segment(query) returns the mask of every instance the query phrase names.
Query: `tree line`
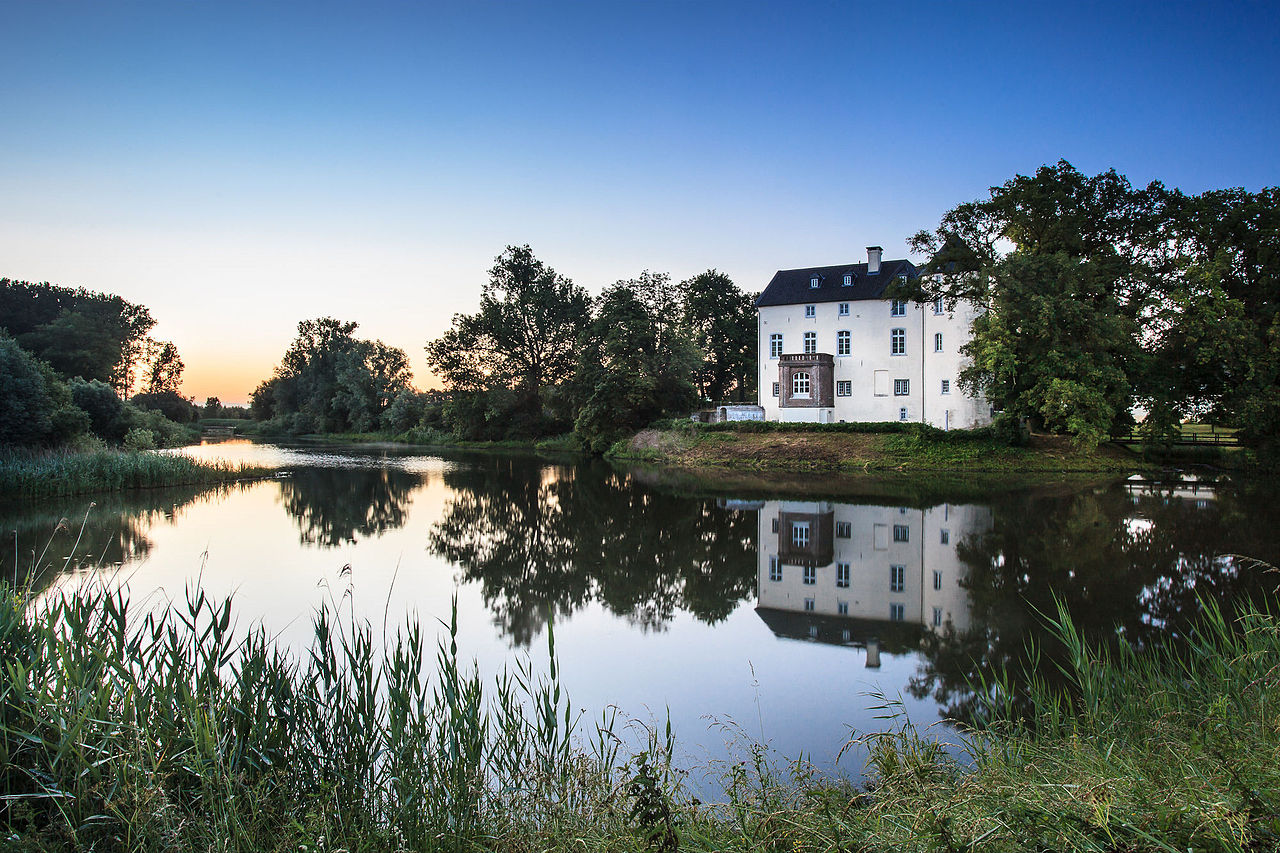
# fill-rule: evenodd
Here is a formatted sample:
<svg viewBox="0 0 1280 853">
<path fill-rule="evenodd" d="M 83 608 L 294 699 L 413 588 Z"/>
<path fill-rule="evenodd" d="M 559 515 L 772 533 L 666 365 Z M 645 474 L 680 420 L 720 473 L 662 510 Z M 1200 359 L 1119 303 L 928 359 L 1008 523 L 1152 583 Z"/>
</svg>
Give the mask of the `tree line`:
<svg viewBox="0 0 1280 853">
<path fill-rule="evenodd" d="M 0 278 L 0 401 L 0 445 L 45 447 L 96 442 L 144 447 L 178 443 L 187 437 L 180 424 L 193 420 L 196 407 L 179 393 L 184 365 L 174 343 L 154 340 L 149 334 L 155 323 L 147 308 L 114 295 L 52 285 Z"/>
<path fill-rule="evenodd" d="M 753 297 L 714 269 L 677 283 L 668 274 L 645 271 L 636 278 L 616 282 L 596 298 L 539 259 L 525 246 L 510 246 L 495 260 L 475 314 L 456 314 L 449 329 L 425 346 L 429 365 L 446 386 L 444 392 L 417 392 L 403 350 L 355 337 L 357 324 L 326 317 L 299 323 L 298 334 L 273 375 L 252 392 L 250 411 L 270 429 L 295 433 L 380 431 L 451 440 L 530 440 L 573 433 L 582 445 L 597 450 L 659 418 L 686 414 L 704 401 L 755 400 L 755 320 Z"/>
<path fill-rule="evenodd" d="M 936 229 L 915 235 L 911 248 L 929 258 L 922 278 L 905 288 L 905 295 L 919 300 L 970 301 L 984 309 L 975 322 L 971 340 L 961 349 L 969 363 L 958 378 L 965 391 L 985 396 L 994 406 L 1041 429 L 1073 435 L 1087 446 L 1133 427 L 1135 410 L 1144 417 L 1142 428 L 1153 443 L 1169 439 L 1185 419 L 1203 420 L 1238 429 L 1241 440 L 1275 457 L 1280 426 L 1280 189 L 1227 189 L 1189 195 L 1155 181 L 1139 189 L 1114 170 L 1091 176 L 1062 161 L 992 188 L 989 198 L 961 204 L 946 213 Z"/>
</svg>

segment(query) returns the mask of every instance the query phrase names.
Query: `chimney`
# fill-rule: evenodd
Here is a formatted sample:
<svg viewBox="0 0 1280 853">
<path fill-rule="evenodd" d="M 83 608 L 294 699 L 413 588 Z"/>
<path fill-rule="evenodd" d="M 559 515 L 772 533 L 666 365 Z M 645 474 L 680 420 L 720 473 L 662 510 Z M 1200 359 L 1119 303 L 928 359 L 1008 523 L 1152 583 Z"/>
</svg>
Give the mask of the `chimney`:
<svg viewBox="0 0 1280 853">
<path fill-rule="evenodd" d="M 868 256 L 867 271 L 868 275 L 874 275 L 878 274 L 880 270 L 881 260 L 883 249 L 878 246 L 871 246 L 866 248 Z"/>
</svg>

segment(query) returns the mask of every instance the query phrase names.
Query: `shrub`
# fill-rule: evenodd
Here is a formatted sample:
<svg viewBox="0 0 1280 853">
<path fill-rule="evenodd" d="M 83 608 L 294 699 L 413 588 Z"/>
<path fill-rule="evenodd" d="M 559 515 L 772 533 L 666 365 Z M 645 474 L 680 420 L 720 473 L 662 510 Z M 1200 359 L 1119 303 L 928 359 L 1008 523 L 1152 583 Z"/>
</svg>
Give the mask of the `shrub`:
<svg viewBox="0 0 1280 853">
<path fill-rule="evenodd" d="M 131 450 L 150 450 L 155 449 L 157 442 L 154 434 L 150 430 L 143 427 L 134 427 L 127 432 L 124 438 L 124 447 Z"/>
</svg>

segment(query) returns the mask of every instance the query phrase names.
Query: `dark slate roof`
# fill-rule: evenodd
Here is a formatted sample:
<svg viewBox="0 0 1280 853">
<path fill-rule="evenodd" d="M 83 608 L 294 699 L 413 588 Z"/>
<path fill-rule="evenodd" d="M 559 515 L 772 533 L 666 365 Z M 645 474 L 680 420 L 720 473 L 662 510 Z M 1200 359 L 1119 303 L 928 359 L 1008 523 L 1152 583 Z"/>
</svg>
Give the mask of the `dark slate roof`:
<svg viewBox="0 0 1280 853">
<path fill-rule="evenodd" d="M 866 263 L 778 271 L 754 304 L 758 307 L 826 302 L 839 302 L 881 299 L 886 286 L 898 275 L 916 278 L 919 274 L 915 266 L 908 260 L 883 260 L 878 274 L 868 275 Z M 853 274 L 852 286 L 843 286 L 845 274 Z M 820 287 L 811 288 L 811 279 L 816 274 L 820 279 Z"/>
</svg>

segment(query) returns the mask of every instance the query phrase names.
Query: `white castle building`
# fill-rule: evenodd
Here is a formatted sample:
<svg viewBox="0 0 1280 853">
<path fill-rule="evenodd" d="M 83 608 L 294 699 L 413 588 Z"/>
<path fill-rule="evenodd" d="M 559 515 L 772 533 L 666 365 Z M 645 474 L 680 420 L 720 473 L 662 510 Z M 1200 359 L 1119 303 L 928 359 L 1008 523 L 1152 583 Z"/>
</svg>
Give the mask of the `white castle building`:
<svg viewBox="0 0 1280 853">
<path fill-rule="evenodd" d="M 920 274 L 909 260 L 881 261 L 882 248 L 872 246 L 866 263 L 778 271 L 755 302 L 758 309 L 759 399 L 766 420 L 824 423 L 900 420 L 926 423 L 944 429 L 980 426 L 990 423 L 991 411 L 986 401 L 963 395 L 956 381 L 964 362 L 958 350 L 968 339 L 976 308 L 967 304 L 945 304 L 940 300 L 922 305 L 884 297 L 893 280 L 917 278 Z"/>
</svg>

